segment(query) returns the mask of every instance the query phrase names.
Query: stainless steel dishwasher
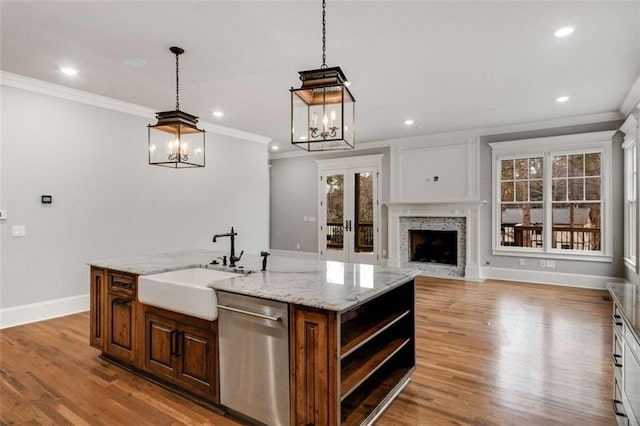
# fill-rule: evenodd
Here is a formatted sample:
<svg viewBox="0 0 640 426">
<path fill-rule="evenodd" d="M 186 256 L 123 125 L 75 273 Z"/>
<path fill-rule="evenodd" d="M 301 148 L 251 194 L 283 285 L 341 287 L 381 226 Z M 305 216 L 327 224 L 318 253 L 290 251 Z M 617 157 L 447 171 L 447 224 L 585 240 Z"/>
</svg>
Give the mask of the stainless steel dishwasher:
<svg viewBox="0 0 640 426">
<path fill-rule="evenodd" d="M 220 403 L 226 407 L 255 419 L 268 425 L 289 425 L 289 338 L 288 305 L 284 303 L 221 291 L 217 291 L 219 314 L 218 319 L 219 341 Z"/>
</svg>

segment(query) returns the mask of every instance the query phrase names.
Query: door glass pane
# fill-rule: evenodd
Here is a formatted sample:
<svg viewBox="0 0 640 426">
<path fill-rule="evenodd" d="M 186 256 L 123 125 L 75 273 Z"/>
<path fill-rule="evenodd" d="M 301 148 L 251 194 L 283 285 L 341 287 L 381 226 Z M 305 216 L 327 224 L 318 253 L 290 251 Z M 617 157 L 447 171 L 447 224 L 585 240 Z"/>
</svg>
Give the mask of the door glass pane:
<svg viewBox="0 0 640 426">
<path fill-rule="evenodd" d="M 362 172 L 355 174 L 355 191 L 354 198 L 355 211 L 353 224 L 354 246 L 354 251 L 358 253 L 369 253 L 373 252 L 374 235 L 373 222 L 374 213 L 373 198 L 373 172 Z"/>
<path fill-rule="evenodd" d="M 344 234 L 343 230 L 344 222 L 344 175 L 340 174 L 326 176 L 326 230 L 327 250 L 342 250 L 344 246 Z"/>
</svg>

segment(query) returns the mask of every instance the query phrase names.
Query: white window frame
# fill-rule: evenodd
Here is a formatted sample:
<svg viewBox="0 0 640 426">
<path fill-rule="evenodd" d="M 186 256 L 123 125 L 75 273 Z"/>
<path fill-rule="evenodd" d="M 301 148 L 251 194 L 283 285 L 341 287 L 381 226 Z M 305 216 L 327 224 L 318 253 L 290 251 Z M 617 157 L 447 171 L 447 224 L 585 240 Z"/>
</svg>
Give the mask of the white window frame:
<svg viewBox="0 0 640 426">
<path fill-rule="evenodd" d="M 625 134 L 625 138 L 622 147 L 624 151 L 624 262 L 626 267 L 636 272 L 638 271 L 639 229 L 638 197 L 640 181 L 639 183 L 638 146 L 637 139 L 640 133 L 638 129 L 638 120 L 633 114 L 627 118 L 621 129 Z"/>
<path fill-rule="evenodd" d="M 613 262 L 612 245 L 612 176 L 612 138 L 615 131 L 599 132 L 501 142 L 489 144 L 492 150 L 492 253 L 495 255 L 562 259 L 607 262 Z M 601 251 L 590 251 L 559 249 L 551 247 L 552 223 L 552 200 L 551 193 L 552 185 L 551 166 L 553 156 L 580 153 L 594 153 L 601 152 L 601 201 L 602 205 L 601 244 Z M 500 203 L 501 199 L 500 180 L 501 159 L 524 158 L 527 157 L 543 157 L 543 200 L 544 216 L 543 225 L 544 233 L 542 248 L 501 246 L 499 231 L 501 224 Z"/>
</svg>

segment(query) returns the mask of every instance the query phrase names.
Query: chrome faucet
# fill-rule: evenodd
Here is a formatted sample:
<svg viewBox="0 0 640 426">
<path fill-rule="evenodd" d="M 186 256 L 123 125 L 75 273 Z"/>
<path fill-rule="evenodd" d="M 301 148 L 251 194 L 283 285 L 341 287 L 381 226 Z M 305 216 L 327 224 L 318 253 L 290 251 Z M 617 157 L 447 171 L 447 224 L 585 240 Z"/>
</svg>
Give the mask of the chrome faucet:
<svg viewBox="0 0 640 426">
<path fill-rule="evenodd" d="M 235 257 L 235 238 L 238 234 L 235 232 L 232 226 L 231 232 L 223 234 L 217 234 L 213 236 L 212 242 L 217 242 L 217 237 L 230 237 L 231 242 L 230 245 L 229 267 L 234 267 L 236 266 L 235 262 L 240 260 L 243 254 L 242 250 L 239 257 Z"/>
</svg>

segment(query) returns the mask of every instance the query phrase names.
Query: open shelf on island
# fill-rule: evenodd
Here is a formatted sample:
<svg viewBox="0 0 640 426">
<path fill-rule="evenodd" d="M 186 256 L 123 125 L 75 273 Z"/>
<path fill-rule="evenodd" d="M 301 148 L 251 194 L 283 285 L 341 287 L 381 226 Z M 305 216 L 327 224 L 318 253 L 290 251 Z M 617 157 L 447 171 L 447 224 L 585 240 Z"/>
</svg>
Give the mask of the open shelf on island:
<svg viewBox="0 0 640 426">
<path fill-rule="evenodd" d="M 364 303 L 340 314 L 340 346 L 339 350 L 340 368 L 340 390 L 339 394 L 341 423 L 351 425 L 368 424 L 390 403 L 406 384 L 410 375 L 415 369 L 415 284 L 412 280 L 387 292 L 383 296 Z"/>
<path fill-rule="evenodd" d="M 349 358 L 342 368 L 341 391 L 341 400 L 345 398 L 358 386 L 387 362 L 406 345 L 410 342 L 410 338 L 404 338 L 400 337 L 389 341 L 383 341 L 371 346 Z"/>
<path fill-rule="evenodd" d="M 355 391 L 344 400 L 341 405 L 341 421 L 342 425 L 360 425 L 372 415 L 379 407 L 383 406 L 387 399 L 395 397 L 394 392 L 398 392 L 406 383 L 414 368 L 410 366 L 391 366 L 379 370 L 366 381 Z"/>
<path fill-rule="evenodd" d="M 359 316 L 346 322 L 343 326 L 343 332 L 341 336 L 341 358 L 345 358 L 361 346 L 377 336 L 406 316 L 410 314 L 410 309 L 398 309 L 388 314 L 381 319 L 374 316 Z"/>
</svg>

